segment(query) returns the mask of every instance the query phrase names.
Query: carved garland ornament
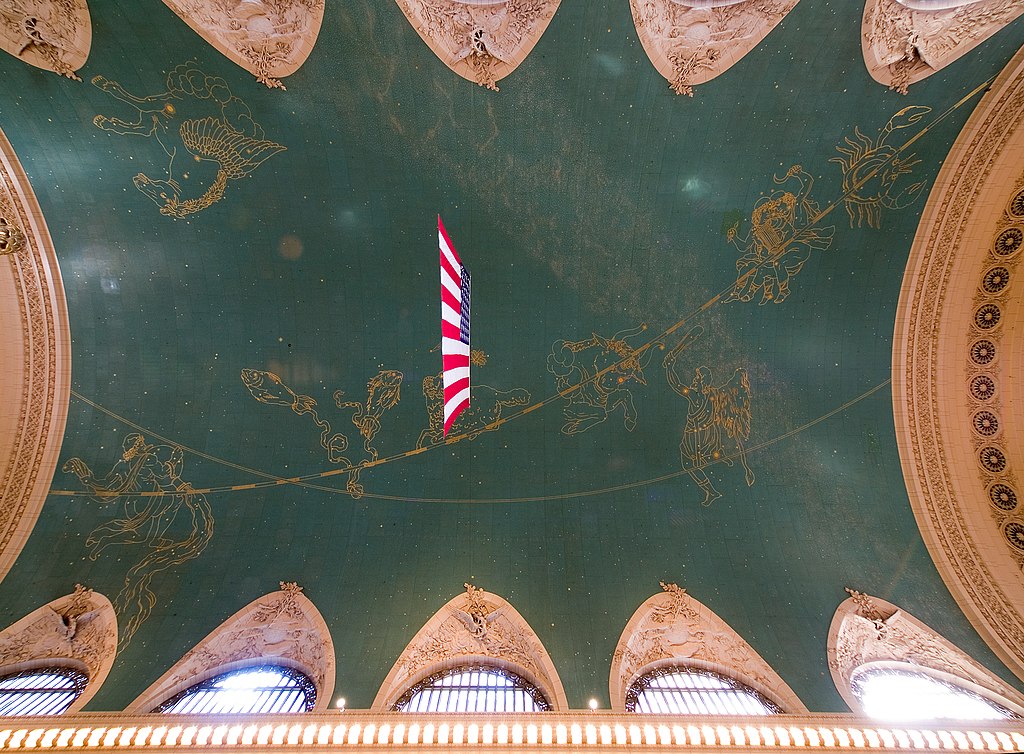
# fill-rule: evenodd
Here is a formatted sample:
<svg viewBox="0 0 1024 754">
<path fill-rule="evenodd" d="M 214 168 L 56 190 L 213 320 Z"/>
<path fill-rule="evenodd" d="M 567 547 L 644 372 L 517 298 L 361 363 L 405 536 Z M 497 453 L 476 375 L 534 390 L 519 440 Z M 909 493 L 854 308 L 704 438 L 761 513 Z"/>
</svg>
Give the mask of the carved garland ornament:
<svg viewBox="0 0 1024 754">
<path fill-rule="evenodd" d="M 379 711 L 389 710 L 408 688 L 430 674 L 465 663 L 481 660 L 512 671 L 540 689 L 556 711 L 569 708 L 565 692 L 550 657 L 535 633 L 522 616 L 505 600 L 471 584 L 465 584 L 466 591 L 446 603 L 419 631 L 398 659 L 379 690 L 371 709 Z"/>
<path fill-rule="evenodd" d="M 757 652 L 722 619 L 675 584 L 661 582 L 663 592 L 652 596 L 637 609 L 625 628 L 613 655 L 609 683 L 611 706 L 614 711 L 624 711 L 628 689 L 639 677 L 656 668 L 676 664 L 716 671 L 746 684 L 789 713 L 807 712 L 807 709 L 786 683 Z"/>
<path fill-rule="evenodd" d="M 85 0 L 4 0 L 0 5 L 0 48 L 31 65 L 80 81 L 75 71 L 84 65 L 91 47 L 91 19 Z"/>
<path fill-rule="evenodd" d="M 838 607 L 830 628 L 827 645 L 828 663 L 837 689 L 854 713 L 863 714 L 859 700 L 851 689 L 851 681 L 857 669 L 875 662 L 891 667 L 903 665 L 942 678 L 959 681 L 958 685 L 977 691 L 1017 713 L 1024 712 L 1024 697 L 927 626 L 890 603 L 847 588 L 851 596 Z"/>
<path fill-rule="evenodd" d="M 909 85 L 929 76 L 971 50 L 1024 12 L 1024 6 L 1017 0 L 982 0 L 942 9 L 915 9 L 895 0 L 867 0 L 862 23 L 862 47 L 866 66 L 875 80 L 902 94 L 907 94 Z"/>
<path fill-rule="evenodd" d="M 52 601 L 34 611 L 0 633 L 0 676 L 34 668 L 55 665 L 70 665 L 85 672 L 88 677 L 88 685 L 67 711 L 71 713 L 80 709 L 96 693 L 108 674 L 116 655 L 117 637 L 117 621 L 112 605 L 108 599 L 77 583 L 73 593 Z"/>
<path fill-rule="evenodd" d="M 175 694 L 203 680 L 234 669 L 267 663 L 284 665 L 301 671 L 312 680 L 316 690 L 315 712 L 327 709 L 335 684 L 334 647 L 326 624 L 315 606 L 301 593 L 303 589 L 293 582 L 280 582 L 281 589 L 254 600 L 228 619 L 203 640 L 128 706 L 127 712 L 149 712 Z"/>
<path fill-rule="evenodd" d="M 893 396 L 898 445 L 910 502 L 927 547 L 946 584 L 979 633 L 1017 675 L 1024 678 L 1024 584 L 1018 551 L 1024 550 L 1024 525 L 1017 508 L 1018 488 L 1014 468 L 1024 462 L 1020 449 L 1024 427 L 1010 421 L 1017 411 L 1013 366 L 1019 365 L 1020 340 L 1010 336 L 1024 316 L 1017 271 L 1018 234 L 1024 236 L 1019 155 L 1024 148 L 1024 50 L 1011 61 L 971 117 L 943 165 L 927 205 L 907 265 L 896 318 L 893 360 Z"/>
</svg>

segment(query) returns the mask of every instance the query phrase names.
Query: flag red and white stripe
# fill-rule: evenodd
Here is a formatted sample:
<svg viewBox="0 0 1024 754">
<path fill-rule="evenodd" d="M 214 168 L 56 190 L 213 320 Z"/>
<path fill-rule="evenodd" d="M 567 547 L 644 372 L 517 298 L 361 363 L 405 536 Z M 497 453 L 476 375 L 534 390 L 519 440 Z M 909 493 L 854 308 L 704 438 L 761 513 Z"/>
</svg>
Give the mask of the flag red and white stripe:
<svg viewBox="0 0 1024 754">
<path fill-rule="evenodd" d="M 438 221 L 440 260 L 442 337 L 441 349 L 443 362 L 444 430 L 445 436 L 459 414 L 469 406 L 470 398 L 470 275 L 461 262 L 439 216 Z"/>
</svg>

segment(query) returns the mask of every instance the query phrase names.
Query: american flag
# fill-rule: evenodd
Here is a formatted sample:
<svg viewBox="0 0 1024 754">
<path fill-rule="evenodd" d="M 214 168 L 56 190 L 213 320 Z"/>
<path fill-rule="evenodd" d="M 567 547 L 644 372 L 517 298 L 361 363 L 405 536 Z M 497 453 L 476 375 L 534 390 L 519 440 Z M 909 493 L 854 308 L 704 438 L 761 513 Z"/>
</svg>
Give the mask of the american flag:
<svg viewBox="0 0 1024 754">
<path fill-rule="evenodd" d="M 441 292 L 442 344 L 444 412 L 444 433 L 445 437 L 459 414 L 469 406 L 470 398 L 470 274 L 462 265 L 441 220 L 438 215 Z"/>
</svg>

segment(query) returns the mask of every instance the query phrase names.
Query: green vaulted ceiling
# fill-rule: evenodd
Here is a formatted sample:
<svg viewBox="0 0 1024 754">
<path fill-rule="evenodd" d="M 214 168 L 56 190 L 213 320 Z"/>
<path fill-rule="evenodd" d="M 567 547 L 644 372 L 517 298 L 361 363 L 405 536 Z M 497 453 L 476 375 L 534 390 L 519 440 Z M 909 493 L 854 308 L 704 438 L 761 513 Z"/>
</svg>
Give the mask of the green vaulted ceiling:
<svg viewBox="0 0 1024 754">
<path fill-rule="evenodd" d="M 642 50 L 626 0 L 565 0 L 531 54 L 495 94 L 455 75 L 426 47 L 393 0 L 329 0 L 316 47 L 283 91 L 268 89 L 218 53 L 158 0 L 92 0 L 93 48 L 78 83 L 0 55 L 0 123 L 25 167 L 54 239 L 65 285 L 73 340 L 73 399 L 52 492 L 21 556 L 0 586 L 0 624 L 7 625 L 81 582 L 114 600 L 124 647 L 91 709 L 121 709 L 225 618 L 283 581 L 297 581 L 324 616 L 337 648 L 336 693 L 365 708 L 411 636 L 468 581 L 504 597 L 528 620 L 553 657 L 573 708 L 607 696 L 610 658 L 626 621 L 662 580 L 678 582 L 749 641 L 813 711 L 845 711 L 826 664 L 826 631 L 847 585 L 901 605 L 1008 680 L 1012 678 L 958 611 L 925 550 L 907 499 L 894 433 L 889 383 L 894 315 L 905 263 L 929 187 L 978 97 L 966 96 L 997 73 L 1024 41 L 1021 20 L 901 96 L 870 80 L 860 49 L 861 2 L 803 0 L 755 50 L 690 98 L 674 95 Z M 506 424 L 451 444 L 431 444 L 423 382 L 440 370 L 436 217 L 440 213 L 474 281 L 473 345 L 487 356 L 474 370 L 476 421 L 483 425 L 499 405 Z M 663 359 L 674 352 L 676 373 L 688 385 L 699 366 L 708 385 L 735 390 L 725 414 L 749 429 L 746 475 L 722 420 L 719 462 L 705 469 L 719 496 L 708 507 L 679 443 L 688 421 L 688 397 L 671 389 Z M 208 493 L 150 498 L 97 499 L 74 472 L 88 466 L 100 480 L 113 469 L 138 432 L 172 465 L 149 473 Z M 771 213 L 787 211 L 785 192 L 795 198 L 789 228 L 797 228 L 788 291 L 760 305 L 767 280 L 749 301 L 729 300 L 741 259 L 772 231 Z M 134 120 L 139 112 L 90 80 L 146 97 L 166 91 L 169 74 L 182 89 L 163 139 L 100 128 L 93 118 Z M 842 196 L 875 156 L 922 132 L 905 173 L 890 184 L 869 183 L 848 208 Z M 218 149 L 217 117 L 238 125 L 253 140 L 223 159 L 232 172 L 219 202 L 201 198 L 216 179 L 216 163 L 192 158 L 188 145 Z M 165 176 L 173 150 L 181 197 L 209 204 L 179 220 L 132 183 Z M 370 440 L 383 462 L 352 478 L 331 471 L 368 458 L 349 402 L 365 404 L 372 379 Z M 654 344 L 592 387 L 559 399 L 559 389 L 618 360 L 598 342 L 618 334 L 620 353 Z M 262 484 L 269 476 L 306 478 L 309 486 Z M 138 543 L 116 527 L 134 516 Z"/>
</svg>

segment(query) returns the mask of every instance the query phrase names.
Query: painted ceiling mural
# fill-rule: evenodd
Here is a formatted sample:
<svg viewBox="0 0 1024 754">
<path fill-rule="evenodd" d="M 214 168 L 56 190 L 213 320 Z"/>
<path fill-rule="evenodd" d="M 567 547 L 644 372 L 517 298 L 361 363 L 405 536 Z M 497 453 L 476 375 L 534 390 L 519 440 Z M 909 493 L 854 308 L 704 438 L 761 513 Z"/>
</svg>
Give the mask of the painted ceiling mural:
<svg viewBox="0 0 1024 754">
<path fill-rule="evenodd" d="M 336 689 L 352 708 L 369 707 L 387 673 L 422 626 L 466 585 L 485 588 L 516 606 L 550 656 L 572 708 L 606 697 L 612 654 L 630 616 L 663 582 L 677 584 L 731 627 L 812 711 L 845 710 L 829 672 L 825 646 L 831 620 L 849 585 L 904 607 L 1009 682 L 1016 683 L 963 618 L 928 557 L 907 500 L 894 433 L 890 386 L 893 322 L 903 271 L 928 191 L 953 141 L 985 89 L 1024 41 L 1021 19 L 900 94 L 871 79 L 860 41 L 864 4 L 838 0 L 778 1 L 696 8 L 677 2 L 376 1 L 200 3 L 112 0 L 90 5 L 93 44 L 76 83 L 4 55 L 0 63 L 0 124 L 27 172 L 53 237 L 65 284 L 73 344 L 71 405 L 58 468 L 35 530 L 0 588 L 0 627 L 83 585 L 109 596 L 118 620 L 118 658 L 88 709 L 122 709 L 224 621 L 283 582 L 301 584 L 334 638 Z M 440 212 L 474 281 L 473 404 L 445 439 L 441 419 L 436 215 Z M 735 36 L 750 42 L 717 56 L 714 75 L 670 76 L 650 58 L 653 17 L 670 12 L 719 19 L 685 27 L 705 52 Z M 241 61 L 223 48 L 280 33 L 292 68 Z M 672 91 L 698 84 L 693 100 Z"/>
</svg>

